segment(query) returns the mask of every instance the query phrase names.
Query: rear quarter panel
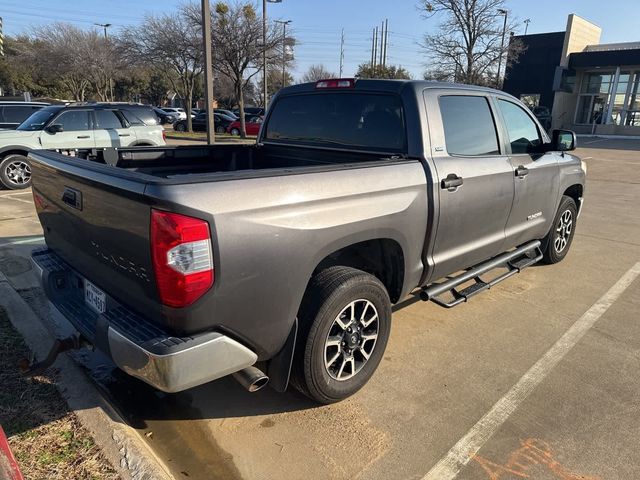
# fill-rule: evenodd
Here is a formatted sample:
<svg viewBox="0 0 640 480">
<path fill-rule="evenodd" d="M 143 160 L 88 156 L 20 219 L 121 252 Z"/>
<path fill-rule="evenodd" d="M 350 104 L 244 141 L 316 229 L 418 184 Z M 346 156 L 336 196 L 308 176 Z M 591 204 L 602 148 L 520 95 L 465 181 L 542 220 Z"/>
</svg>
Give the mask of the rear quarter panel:
<svg viewBox="0 0 640 480">
<path fill-rule="evenodd" d="M 174 328 L 194 330 L 215 327 L 228 332 L 253 347 L 261 358 L 270 358 L 281 348 L 291 328 L 311 274 L 323 258 L 339 249 L 364 240 L 383 238 L 395 240 L 402 248 L 405 262 L 404 293 L 416 286 L 423 271 L 421 257 L 427 222 L 427 193 L 424 167 L 418 160 L 363 168 L 349 168 L 319 173 L 310 173 L 199 184 L 165 186 L 149 185 L 146 192 L 156 207 L 196 216 L 208 220 L 212 230 L 216 280 L 212 291 L 187 311 L 167 311 Z"/>
</svg>

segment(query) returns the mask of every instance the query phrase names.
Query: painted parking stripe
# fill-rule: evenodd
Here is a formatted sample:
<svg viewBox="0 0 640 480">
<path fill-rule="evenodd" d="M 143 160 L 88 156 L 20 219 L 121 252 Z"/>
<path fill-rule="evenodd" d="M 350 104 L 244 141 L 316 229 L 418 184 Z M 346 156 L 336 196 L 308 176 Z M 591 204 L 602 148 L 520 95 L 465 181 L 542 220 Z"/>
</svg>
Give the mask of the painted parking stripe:
<svg viewBox="0 0 640 480">
<path fill-rule="evenodd" d="M 44 238 L 43 236 L 39 236 L 33 238 L 25 239 L 21 240 L 11 241 L 0 243 L 0 247 L 11 245 L 18 245 L 43 242 Z"/>
<path fill-rule="evenodd" d="M 640 274 L 640 261 L 625 273 L 619 280 L 568 329 L 562 336 L 520 379 L 448 452 L 423 478 L 423 480 L 454 480 L 461 470 L 505 422 L 518 407 L 566 355 L 582 338 L 595 323 L 623 293 L 627 288 Z"/>
</svg>

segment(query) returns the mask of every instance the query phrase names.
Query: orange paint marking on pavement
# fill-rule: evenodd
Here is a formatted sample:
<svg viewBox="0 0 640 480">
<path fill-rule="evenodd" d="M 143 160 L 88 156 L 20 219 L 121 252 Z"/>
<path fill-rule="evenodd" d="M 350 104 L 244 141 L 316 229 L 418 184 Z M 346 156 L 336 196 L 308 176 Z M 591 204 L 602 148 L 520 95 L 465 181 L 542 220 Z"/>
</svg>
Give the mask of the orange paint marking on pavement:
<svg viewBox="0 0 640 480">
<path fill-rule="evenodd" d="M 521 441 L 521 447 L 513 451 L 505 464 L 499 464 L 492 461 L 479 455 L 475 455 L 473 458 L 487 474 L 490 480 L 502 480 L 508 478 L 532 478 L 534 467 L 540 466 L 546 469 L 556 477 L 561 480 L 599 480 L 598 477 L 581 475 L 572 472 L 555 459 L 550 446 L 547 442 L 533 438 Z"/>
</svg>

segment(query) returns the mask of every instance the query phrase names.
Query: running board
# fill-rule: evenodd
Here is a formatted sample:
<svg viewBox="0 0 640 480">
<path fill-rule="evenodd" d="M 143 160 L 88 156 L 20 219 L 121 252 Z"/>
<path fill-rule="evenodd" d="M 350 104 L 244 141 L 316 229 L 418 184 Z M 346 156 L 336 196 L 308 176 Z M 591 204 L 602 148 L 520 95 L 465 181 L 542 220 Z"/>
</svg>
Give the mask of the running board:
<svg viewBox="0 0 640 480">
<path fill-rule="evenodd" d="M 541 242 L 537 240 L 528 243 L 512 251 L 504 253 L 467 270 L 459 275 L 441 283 L 433 284 L 422 289 L 419 297 L 424 301 L 431 301 L 445 308 L 451 308 L 465 302 L 470 298 L 475 295 L 489 289 L 493 286 L 520 272 L 525 268 L 534 264 L 541 260 L 543 256 L 540 249 Z M 497 268 L 508 268 L 507 272 L 487 282 L 482 280 L 480 276 Z M 448 292 L 453 295 L 453 300 L 448 302 L 437 297 Z M 472 280 L 476 282 L 460 291 L 455 288 Z"/>
</svg>

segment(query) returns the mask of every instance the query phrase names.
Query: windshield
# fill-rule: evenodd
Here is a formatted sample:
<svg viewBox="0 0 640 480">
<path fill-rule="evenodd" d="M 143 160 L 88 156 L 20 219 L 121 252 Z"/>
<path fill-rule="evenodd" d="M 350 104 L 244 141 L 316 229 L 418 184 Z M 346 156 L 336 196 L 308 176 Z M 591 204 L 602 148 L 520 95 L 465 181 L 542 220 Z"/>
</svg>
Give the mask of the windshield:
<svg viewBox="0 0 640 480">
<path fill-rule="evenodd" d="M 281 97 L 274 106 L 268 121 L 265 138 L 272 141 L 285 143 L 297 143 L 332 146 L 347 148 L 399 153 L 406 150 L 404 115 L 400 98 L 396 95 L 353 92 L 344 93 L 332 92 L 302 94 Z"/>
<path fill-rule="evenodd" d="M 21 124 L 17 128 L 17 130 L 28 131 L 33 131 L 42 130 L 47 122 L 49 120 L 55 115 L 58 110 L 54 110 L 45 108 L 37 111 L 30 116 Z"/>
</svg>

